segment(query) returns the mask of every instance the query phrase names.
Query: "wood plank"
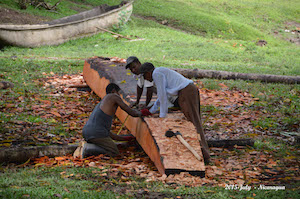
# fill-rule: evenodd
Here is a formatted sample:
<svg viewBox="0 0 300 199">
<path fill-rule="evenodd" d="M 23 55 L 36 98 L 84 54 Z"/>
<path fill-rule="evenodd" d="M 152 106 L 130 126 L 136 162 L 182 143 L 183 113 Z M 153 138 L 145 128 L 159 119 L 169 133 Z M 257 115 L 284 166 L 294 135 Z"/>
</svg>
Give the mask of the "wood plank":
<svg viewBox="0 0 300 199">
<path fill-rule="evenodd" d="M 200 161 L 195 158 L 192 153 L 179 142 L 177 138 L 169 138 L 165 137 L 165 131 L 171 129 L 174 131 L 180 131 L 186 140 L 199 154 L 202 158 L 202 155 L 195 128 L 191 122 L 187 121 L 181 112 L 168 114 L 168 118 L 158 118 L 156 114 L 155 117 L 140 118 L 136 118 L 129 116 L 125 123 L 125 125 L 136 138 L 139 143 L 150 158 L 154 163 L 158 170 L 162 174 L 168 174 L 184 172 L 188 172 L 194 175 L 203 176 L 205 175 L 205 171 L 204 160 Z M 125 103 L 129 104 L 134 101 L 136 94 L 136 81 L 130 71 L 125 69 L 125 65 L 120 63 L 115 63 L 99 57 L 97 57 L 86 60 L 83 69 L 83 76 L 86 82 L 95 93 L 101 98 L 102 98 L 106 95 L 105 88 L 111 82 L 118 84 L 121 89 L 121 97 Z M 119 108 L 117 109 L 116 115 L 122 123 L 124 122 L 128 114 Z"/>
</svg>

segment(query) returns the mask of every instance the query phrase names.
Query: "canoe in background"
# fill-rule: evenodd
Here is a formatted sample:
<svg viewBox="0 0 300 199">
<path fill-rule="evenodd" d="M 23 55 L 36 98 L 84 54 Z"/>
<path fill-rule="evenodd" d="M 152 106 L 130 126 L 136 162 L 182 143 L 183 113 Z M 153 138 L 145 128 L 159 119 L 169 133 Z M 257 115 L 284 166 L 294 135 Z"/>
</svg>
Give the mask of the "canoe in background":
<svg viewBox="0 0 300 199">
<path fill-rule="evenodd" d="M 1 24 L 0 27 L 0 46 L 10 45 L 24 47 L 37 47 L 47 45 L 57 45 L 70 40 L 93 35 L 103 31 L 103 29 L 109 28 L 122 22 L 127 22 L 131 15 L 133 7 L 133 1 L 125 1 L 120 4 L 115 6 L 101 5 L 91 10 L 86 11 L 73 15 L 41 24 L 28 25 L 30 24 L 23 25 Z"/>
</svg>

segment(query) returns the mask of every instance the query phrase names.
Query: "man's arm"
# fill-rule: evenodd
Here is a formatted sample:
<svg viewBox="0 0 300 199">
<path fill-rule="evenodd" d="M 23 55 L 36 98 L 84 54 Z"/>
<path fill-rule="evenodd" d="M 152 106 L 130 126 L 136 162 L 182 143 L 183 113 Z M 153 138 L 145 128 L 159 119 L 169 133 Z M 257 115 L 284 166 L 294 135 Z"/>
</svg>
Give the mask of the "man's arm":
<svg viewBox="0 0 300 199">
<path fill-rule="evenodd" d="M 153 95 L 154 87 L 153 86 L 151 87 L 147 87 L 146 100 L 145 106 L 147 107 L 151 100 Z"/>
<path fill-rule="evenodd" d="M 115 96 L 117 97 L 116 102 L 119 107 L 130 115 L 134 117 L 138 117 L 142 116 L 142 113 L 141 112 L 131 108 L 127 105 L 124 102 L 121 98 L 120 96 Z"/>
<path fill-rule="evenodd" d="M 110 136 L 113 140 L 122 141 L 130 141 L 135 139 L 135 137 L 131 135 L 121 136 L 114 133 L 110 132 Z"/>
<path fill-rule="evenodd" d="M 153 79 L 155 82 L 157 89 L 157 95 L 158 97 L 157 102 L 159 102 L 160 108 L 160 112 L 159 116 L 162 117 L 166 117 L 166 116 L 168 112 L 168 101 L 166 89 L 166 80 L 163 74 L 161 73 L 155 73 L 155 75 L 153 75 Z M 150 111 L 151 113 L 151 110 Z"/>
<path fill-rule="evenodd" d="M 143 87 L 139 87 L 137 84 L 137 98 L 135 103 L 130 106 L 132 107 L 138 105 L 143 92 Z"/>
</svg>

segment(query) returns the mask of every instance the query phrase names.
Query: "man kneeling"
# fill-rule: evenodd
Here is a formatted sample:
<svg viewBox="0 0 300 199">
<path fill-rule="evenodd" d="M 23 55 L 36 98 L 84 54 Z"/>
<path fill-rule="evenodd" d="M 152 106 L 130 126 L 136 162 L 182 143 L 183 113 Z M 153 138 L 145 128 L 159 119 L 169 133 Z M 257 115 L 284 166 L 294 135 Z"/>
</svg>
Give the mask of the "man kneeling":
<svg viewBox="0 0 300 199">
<path fill-rule="evenodd" d="M 143 114 L 139 111 L 132 109 L 124 103 L 119 94 L 120 89 L 119 86 L 111 82 L 106 88 L 106 96 L 96 106 L 91 114 L 89 119 L 83 128 L 83 136 L 85 141 L 79 145 L 77 154 L 83 158 L 94 155 L 105 154 L 112 156 L 119 155 L 119 151 L 116 145 L 113 140 L 122 141 L 130 141 L 135 139 L 135 137 L 131 135 L 125 135 L 121 136 L 110 132 L 113 117 L 118 107 L 125 111 L 130 115 L 134 117 L 139 117 Z"/>
</svg>

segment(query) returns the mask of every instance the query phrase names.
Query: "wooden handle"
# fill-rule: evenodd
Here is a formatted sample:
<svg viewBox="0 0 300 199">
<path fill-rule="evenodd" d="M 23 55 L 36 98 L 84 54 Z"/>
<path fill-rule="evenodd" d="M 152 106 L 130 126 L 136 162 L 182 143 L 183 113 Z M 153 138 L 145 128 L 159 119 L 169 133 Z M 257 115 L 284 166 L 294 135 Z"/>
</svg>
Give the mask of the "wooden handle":
<svg viewBox="0 0 300 199">
<path fill-rule="evenodd" d="M 190 146 L 183 138 L 181 135 L 176 135 L 176 136 L 182 144 L 188 148 L 199 161 L 203 160 L 202 159 L 199 154 L 195 151 L 195 149 Z"/>
</svg>

